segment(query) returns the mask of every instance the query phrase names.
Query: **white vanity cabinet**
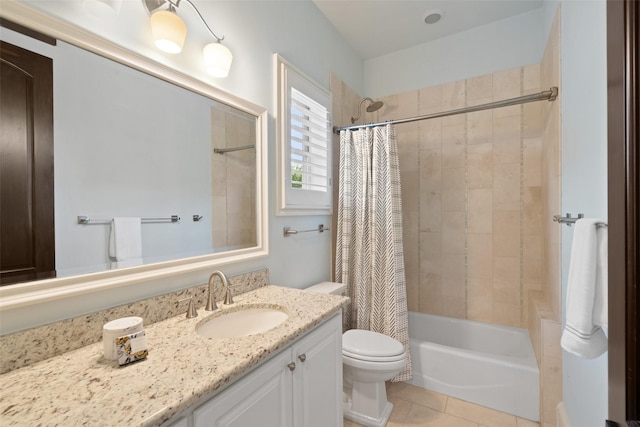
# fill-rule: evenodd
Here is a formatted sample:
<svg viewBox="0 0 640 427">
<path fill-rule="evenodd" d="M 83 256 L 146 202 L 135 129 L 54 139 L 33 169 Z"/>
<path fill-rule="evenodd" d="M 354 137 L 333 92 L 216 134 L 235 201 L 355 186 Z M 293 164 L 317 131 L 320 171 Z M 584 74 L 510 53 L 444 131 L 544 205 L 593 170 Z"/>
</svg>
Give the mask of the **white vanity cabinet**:
<svg viewBox="0 0 640 427">
<path fill-rule="evenodd" d="M 342 327 L 341 316 L 339 312 L 327 321 L 298 340 L 236 383 L 193 410 L 193 427 L 342 427 L 342 372 L 341 343 Z"/>
</svg>

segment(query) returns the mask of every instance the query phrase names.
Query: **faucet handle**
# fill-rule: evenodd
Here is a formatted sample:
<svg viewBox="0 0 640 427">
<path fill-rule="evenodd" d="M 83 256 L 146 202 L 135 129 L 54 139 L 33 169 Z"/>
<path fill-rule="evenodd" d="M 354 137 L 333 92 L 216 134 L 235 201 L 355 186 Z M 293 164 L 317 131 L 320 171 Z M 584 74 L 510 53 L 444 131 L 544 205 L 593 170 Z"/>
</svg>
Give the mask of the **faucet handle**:
<svg viewBox="0 0 640 427">
<path fill-rule="evenodd" d="M 193 297 L 191 295 L 190 297 L 179 300 L 178 301 L 179 303 L 184 301 L 189 300 L 189 303 L 186 314 L 186 318 L 193 318 L 198 316 L 198 314 L 193 301 Z"/>
<path fill-rule="evenodd" d="M 233 298 L 231 290 L 229 286 L 227 286 L 226 289 L 224 304 L 227 305 L 234 304 Z"/>
<path fill-rule="evenodd" d="M 213 311 L 218 309 L 215 299 L 212 292 L 209 292 L 207 302 L 205 308 L 206 311 Z"/>
</svg>

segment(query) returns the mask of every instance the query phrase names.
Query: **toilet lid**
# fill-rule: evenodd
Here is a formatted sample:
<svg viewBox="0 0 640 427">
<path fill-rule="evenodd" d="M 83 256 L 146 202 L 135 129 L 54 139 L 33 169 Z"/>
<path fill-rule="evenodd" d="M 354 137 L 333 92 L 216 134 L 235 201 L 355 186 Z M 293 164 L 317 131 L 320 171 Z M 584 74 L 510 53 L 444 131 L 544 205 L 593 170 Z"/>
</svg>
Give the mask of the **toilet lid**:
<svg viewBox="0 0 640 427">
<path fill-rule="evenodd" d="M 343 351 L 343 355 L 357 359 L 368 360 L 392 361 L 404 358 L 404 347 L 400 342 L 386 335 L 371 331 L 365 330 L 353 329 L 345 332 L 342 337 Z"/>
</svg>

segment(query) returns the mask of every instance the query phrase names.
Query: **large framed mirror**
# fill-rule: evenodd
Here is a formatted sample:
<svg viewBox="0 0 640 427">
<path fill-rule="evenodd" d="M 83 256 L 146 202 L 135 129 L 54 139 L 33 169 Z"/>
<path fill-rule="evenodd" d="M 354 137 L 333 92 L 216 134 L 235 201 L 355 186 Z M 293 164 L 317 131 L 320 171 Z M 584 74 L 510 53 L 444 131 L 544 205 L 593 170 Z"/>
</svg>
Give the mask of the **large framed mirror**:
<svg viewBox="0 0 640 427">
<path fill-rule="evenodd" d="M 4 285 L 0 288 L 0 310 L 98 288 L 118 287 L 149 280 L 256 258 L 267 255 L 266 162 L 266 109 L 139 55 L 52 16 L 11 0 L 4 2 L 0 14 L 2 18 L 57 39 L 54 62 L 55 278 Z M 142 256 L 133 263 L 120 263 L 113 253 L 112 218 L 140 218 Z"/>
</svg>

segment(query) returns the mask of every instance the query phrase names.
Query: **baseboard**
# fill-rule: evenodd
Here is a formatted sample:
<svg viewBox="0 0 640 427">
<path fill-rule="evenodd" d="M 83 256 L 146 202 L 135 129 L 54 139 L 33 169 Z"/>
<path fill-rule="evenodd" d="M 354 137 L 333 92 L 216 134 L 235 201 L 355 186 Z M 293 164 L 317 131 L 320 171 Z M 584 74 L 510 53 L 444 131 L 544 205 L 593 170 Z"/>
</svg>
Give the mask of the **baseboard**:
<svg viewBox="0 0 640 427">
<path fill-rule="evenodd" d="M 556 410 L 556 422 L 557 427 L 571 427 L 571 424 L 563 401 L 562 401 L 557 405 Z"/>
</svg>

